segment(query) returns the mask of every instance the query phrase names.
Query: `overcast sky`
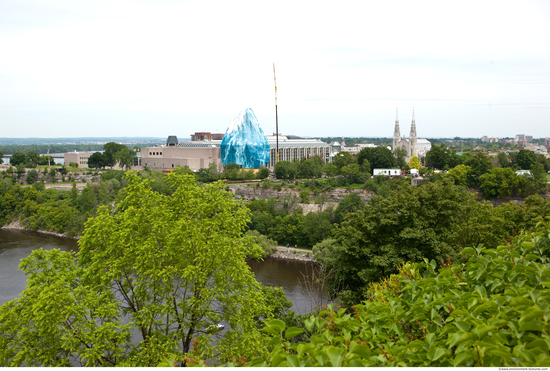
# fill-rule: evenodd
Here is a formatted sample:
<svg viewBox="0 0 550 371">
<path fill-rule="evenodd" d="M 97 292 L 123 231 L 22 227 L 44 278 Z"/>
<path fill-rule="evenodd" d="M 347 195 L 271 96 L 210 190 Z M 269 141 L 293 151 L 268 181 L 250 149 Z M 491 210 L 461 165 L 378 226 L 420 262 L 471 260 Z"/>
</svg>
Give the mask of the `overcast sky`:
<svg viewBox="0 0 550 371">
<path fill-rule="evenodd" d="M 541 137 L 550 136 L 550 1 L 331 1 L 150 1 L 0 0 L 0 137 L 169 136 L 187 137 L 197 131 L 225 132 L 233 116 L 243 107 L 252 107 L 266 135 L 275 131 L 273 62 L 277 73 L 279 125 L 281 133 L 308 136 L 392 136 L 396 111 L 398 107 L 402 134 L 408 135 L 414 106 L 418 137 L 448 137 L 513 136 L 520 133 Z"/>
</svg>

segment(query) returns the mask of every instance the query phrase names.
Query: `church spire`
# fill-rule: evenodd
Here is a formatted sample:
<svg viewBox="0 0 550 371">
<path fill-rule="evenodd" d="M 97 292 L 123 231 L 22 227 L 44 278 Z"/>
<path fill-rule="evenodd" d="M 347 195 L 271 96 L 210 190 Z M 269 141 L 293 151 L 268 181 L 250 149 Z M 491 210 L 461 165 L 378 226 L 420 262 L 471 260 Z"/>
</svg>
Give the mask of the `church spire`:
<svg viewBox="0 0 550 371">
<path fill-rule="evenodd" d="M 410 138 L 416 138 L 417 134 L 416 133 L 416 129 L 414 113 L 414 108 L 413 106 L 413 111 L 411 125 Z"/>
<path fill-rule="evenodd" d="M 393 150 L 395 151 L 397 148 L 397 144 L 399 143 L 400 139 L 400 132 L 398 116 L 398 108 L 396 108 L 396 117 L 394 130 L 393 141 Z"/>
<path fill-rule="evenodd" d="M 413 156 L 417 156 L 417 137 L 415 120 L 414 113 L 414 107 L 413 109 L 413 113 L 412 117 L 410 133 L 409 140 L 409 155 L 408 153 L 409 158 L 412 158 Z"/>
<path fill-rule="evenodd" d="M 396 116 L 394 132 L 394 138 L 400 138 L 400 132 L 398 116 L 398 110 L 396 107 Z"/>
</svg>

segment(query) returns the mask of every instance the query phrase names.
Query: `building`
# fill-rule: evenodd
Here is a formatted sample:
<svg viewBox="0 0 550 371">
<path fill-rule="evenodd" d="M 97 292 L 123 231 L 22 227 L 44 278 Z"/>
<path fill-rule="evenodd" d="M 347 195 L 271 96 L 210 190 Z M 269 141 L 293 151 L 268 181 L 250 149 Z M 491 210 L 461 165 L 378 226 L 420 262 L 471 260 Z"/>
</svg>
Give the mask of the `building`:
<svg viewBox="0 0 550 371">
<path fill-rule="evenodd" d="M 400 169 L 373 169 L 373 176 L 383 175 L 384 176 L 400 176 L 402 173 Z"/>
<path fill-rule="evenodd" d="M 215 141 L 219 140 L 223 140 L 224 134 L 217 133 L 203 132 L 195 132 L 195 134 L 191 134 L 191 141 L 211 141 L 215 140 Z"/>
<path fill-rule="evenodd" d="M 482 142 L 489 142 L 489 137 L 487 136 L 482 136 L 481 139 Z"/>
<path fill-rule="evenodd" d="M 546 156 L 547 156 L 547 147 L 543 146 L 535 145 L 527 145 L 529 146 L 525 146 L 524 149 L 532 151 L 536 153 L 537 154 L 542 154 Z"/>
<path fill-rule="evenodd" d="M 91 155 L 100 151 L 88 152 L 78 152 L 74 152 L 64 153 L 63 158 L 64 156 L 64 163 L 67 167 L 71 163 L 76 163 L 78 168 L 88 169 L 88 160 Z M 138 153 L 136 160 L 131 168 L 133 170 L 141 170 L 141 158 Z M 114 170 L 124 170 L 117 163 L 111 168 Z"/>
<path fill-rule="evenodd" d="M 192 170 L 196 171 L 202 168 L 208 168 L 211 163 L 215 163 L 218 170 L 221 172 L 222 168 L 219 143 L 196 142 L 184 142 L 174 146 L 141 147 L 141 162 L 142 166 L 157 171 L 170 170 L 180 166 L 187 166 Z"/>
<path fill-rule="evenodd" d="M 521 145 L 525 146 L 525 145 L 533 140 L 533 136 L 532 135 L 518 134 L 515 137 L 515 143 Z"/>
<path fill-rule="evenodd" d="M 430 142 L 426 139 L 417 139 L 417 156 L 419 159 L 426 156 L 427 152 L 431 149 L 431 142 Z"/>
<path fill-rule="evenodd" d="M 405 139 L 405 135 L 401 139 L 400 130 L 397 109 L 396 110 L 396 117 L 394 130 L 393 141 L 393 149 L 394 153 L 399 149 L 403 149 L 406 151 L 405 160 L 408 161 L 413 157 L 416 156 L 418 157 L 417 146 L 417 138 L 415 121 L 414 114 L 414 108 L 413 111 L 409 139 Z"/>
<path fill-rule="evenodd" d="M 371 143 L 364 144 L 364 143 L 357 144 L 353 146 L 345 146 L 345 143 L 343 138 L 342 137 L 342 142 L 343 144 L 341 148 L 341 151 L 350 153 L 351 154 L 355 154 L 359 153 L 362 149 L 367 148 L 376 148 L 376 145 Z"/>
<path fill-rule="evenodd" d="M 331 151 L 331 145 L 318 139 L 290 139 L 291 136 L 284 136 L 279 133 L 279 161 L 299 161 L 303 159 L 308 159 L 312 156 L 320 156 L 326 162 L 332 162 Z M 276 148 L 277 135 L 266 135 L 270 148 L 270 158 L 269 167 L 274 167 L 277 161 Z"/>
</svg>

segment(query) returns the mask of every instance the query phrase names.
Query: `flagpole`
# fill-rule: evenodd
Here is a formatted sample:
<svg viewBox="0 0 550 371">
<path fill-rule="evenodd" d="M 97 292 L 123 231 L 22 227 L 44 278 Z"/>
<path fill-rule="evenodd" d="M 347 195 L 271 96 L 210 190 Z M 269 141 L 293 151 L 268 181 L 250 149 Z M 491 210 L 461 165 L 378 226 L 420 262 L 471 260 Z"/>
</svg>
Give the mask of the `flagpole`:
<svg viewBox="0 0 550 371">
<path fill-rule="evenodd" d="M 275 87 L 275 100 L 276 120 L 276 163 L 280 162 L 279 161 L 279 154 L 278 135 L 278 117 L 277 98 L 277 87 L 276 83 L 275 66 L 273 62 L 274 79 Z"/>
</svg>

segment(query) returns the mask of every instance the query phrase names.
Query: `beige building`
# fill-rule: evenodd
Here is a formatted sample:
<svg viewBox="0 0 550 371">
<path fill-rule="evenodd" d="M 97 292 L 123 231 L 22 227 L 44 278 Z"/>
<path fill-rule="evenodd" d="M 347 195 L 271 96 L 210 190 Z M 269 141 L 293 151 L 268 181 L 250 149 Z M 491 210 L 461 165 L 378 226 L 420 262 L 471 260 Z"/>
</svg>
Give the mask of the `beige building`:
<svg viewBox="0 0 550 371">
<path fill-rule="evenodd" d="M 69 166 L 70 163 L 76 163 L 78 168 L 88 169 L 88 160 L 91 155 L 97 151 L 92 152 L 88 152 L 82 153 L 74 152 L 64 153 L 64 162 L 65 166 Z M 137 160 L 131 168 L 131 170 L 142 170 L 143 168 L 141 165 L 141 160 L 138 156 Z M 114 170 L 125 170 L 116 164 L 111 168 Z"/>
<path fill-rule="evenodd" d="M 192 170 L 198 170 L 202 168 L 208 168 L 210 163 L 215 163 L 219 172 L 222 170 L 221 155 L 219 145 L 205 143 L 203 142 L 187 142 L 182 143 L 178 146 L 173 146 L 145 147 L 141 148 L 141 165 L 150 169 L 158 171 L 174 169 L 179 166 L 187 166 Z"/>
</svg>

